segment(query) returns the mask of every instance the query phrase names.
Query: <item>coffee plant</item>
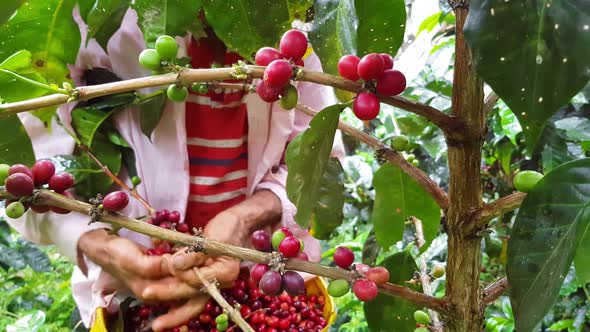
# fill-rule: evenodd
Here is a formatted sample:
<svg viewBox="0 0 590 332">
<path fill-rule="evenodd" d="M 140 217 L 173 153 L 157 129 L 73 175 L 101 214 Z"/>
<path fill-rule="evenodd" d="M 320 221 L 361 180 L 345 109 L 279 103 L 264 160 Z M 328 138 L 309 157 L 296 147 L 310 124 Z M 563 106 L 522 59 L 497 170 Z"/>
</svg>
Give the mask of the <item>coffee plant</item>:
<svg viewBox="0 0 590 332">
<path fill-rule="evenodd" d="M 92 221 L 100 221 L 148 235 L 154 242 L 147 255 L 162 255 L 178 251 L 180 242 L 217 255 L 229 255 L 255 264 L 226 289 L 202 279 L 208 293 L 214 298 L 198 316 L 170 331 L 255 331 L 324 331 L 329 323 L 322 315 L 328 295 L 341 307 L 335 323 L 343 330 L 368 329 L 372 331 L 550 331 L 587 329 L 590 236 L 588 232 L 590 192 L 588 85 L 590 77 L 590 4 L 584 0 L 458 0 L 440 1 L 440 12 L 425 19 L 411 38 L 405 38 L 413 1 L 343 0 L 219 1 L 97 0 L 7 0 L 0 10 L 0 192 L 8 218 L 16 219 L 27 213 L 83 213 Z M 322 263 L 310 263 L 302 242 L 286 227 L 269 234 L 262 229 L 251 234 L 252 249 L 221 244 L 189 228 L 178 211 L 156 210 L 134 189 L 152 180 L 137 178 L 134 145 L 117 130 L 118 116 L 132 107 L 144 135 L 152 139 L 155 128 L 165 122 L 164 106 L 222 87 L 240 88 L 268 103 L 278 102 L 284 112 L 300 112 L 312 117 L 309 127 L 288 144 L 284 158 L 289 170 L 286 182 L 287 195 L 297 208 L 295 222 L 325 243 Z M 75 86 L 68 65 L 75 64 L 79 49 L 92 41 L 111 53 L 110 42 L 129 11 L 135 11 L 146 49 L 135 55 L 136 75 L 125 80 L 104 67 L 83 68 L 84 86 Z M 210 69 L 192 69 L 178 42 L 188 33 L 200 37 L 209 28 L 235 53 L 228 66 L 213 64 Z M 77 146 L 70 155 L 36 156 L 25 123 L 29 112 L 44 130 L 66 130 Z M 137 303 L 132 299 L 122 307 L 124 330 L 139 331 L 168 309 L 165 304 Z M 340 103 L 316 111 L 301 102 L 299 83 L 333 86 Z M 431 38 L 433 46 L 419 74 L 410 74 L 398 60 L 417 38 Z M 299 270 L 329 279 L 326 295 L 308 295 Z M 133 198 L 145 206 L 145 217 L 138 220 L 119 214 Z M 351 155 L 341 160 L 330 156 L 338 128 Z M 321 61 L 323 72 L 311 71 L 305 63 L 312 49 Z M 72 13 L 86 23 L 81 34 Z M 294 19 L 308 24 L 292 28 Z M 131 188 L 120 177 L 133 178 Z"/>
</svg>

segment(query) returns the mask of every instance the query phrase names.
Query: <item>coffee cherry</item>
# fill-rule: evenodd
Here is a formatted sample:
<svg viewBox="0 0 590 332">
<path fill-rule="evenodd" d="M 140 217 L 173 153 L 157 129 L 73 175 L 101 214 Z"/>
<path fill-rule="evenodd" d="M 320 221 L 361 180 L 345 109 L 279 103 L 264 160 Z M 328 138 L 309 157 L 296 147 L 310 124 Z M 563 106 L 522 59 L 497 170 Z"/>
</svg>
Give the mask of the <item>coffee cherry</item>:
<svg viewBox="0 0 590 332">
<path fill-rule="evenodd" d="M 66 172 L 62 172 L 54 175 L 50 178 L 49 183 L 49 189 L 53 190 L 58 193 L 61 193 L 70 188 L 74 185 L 74 178 L 71 174 Z"/>
<path fill-rule="evenodd" d="M 121 191 L 116 191 L 108 194 L 104 197 L 103 202 L 103 206 L 105 210 L 113 212 L 119 211 L 125 208 L 128 204 L 129 200 L 128 196 L 125 192 Z"/>
<path fill-rule="evenodd" d="M 16 165 L 12 165 L 9 169 L 9 175 L 20 173 L 28 175 L 32 180 L 34 177 L 32 170 L 28 167 L 24 165 L 20 164 L 14 164 Z"/>
<path fill-rule="evenodd" d="M 9 218 L 14 219 L 20 218 L 25 212 L 25 207 L 21 202 L 17 201 L 10 203 L 6 208 L 6 214 Z"/>
<path fill-rule="evenodd" d="M 0 185 L 4 185 L 5 183 L 6 178 L 9 176 L 9 172 L 10 166 L 6 164 L 0 164 Z"/>
<path fill-rule="evenodd" d="M 350 288 L 350 286 L 347 280 L 341 279 L 337 279 L 339 280 L 334 280 L 329 283 L 327 290 L 329 294 L 333 297 L 339 297 L 343 296 L 349 292 Z"/>
<path fill-rule="evenodd" d="M 142 181 L 140 177 L 136 176 L 133 176 L 131 179 L 131 180 L 133 187 L 136 187 L 140 185 Z"/>
<path fill-rule="evenodd" d="M 378 116 L 380 109 L 380 104 L 378 98 L 374 94 L 370 93 L 363 92 L 358 94 L 353 103 L 353 111 L 356 116 L 361 120 L 372 120 Z"/>
<path fill-rule="evenodd" d="M 411 163 L 412 162 L 415 160 L 416 160 L 416 158 L 414 154 L 409 154 L 406 156 L 406 160 Z"/>
<path fill-rule="evenodd" d="M 161 59 L 159 53 L 154 49 L 145 49 L 140 53 L 139 58 L 139 63 L 144 67 L 151 70 L 159 70 L 161 66 Z"/>
<path fill-rule="evenodd" d="M 278 249 L 281 243 L 287 236 L 285 232 L 281 229 L 279 229 L 272 234 L 271 242 L 274 249 Z M 289 236 L 292 236 L 292 232 L 291 235 Z"/>
<path fill-rule="evenodd" d="M 70 213 L 70 211 L 66 209 L 58 208 L 60 207 L 51 206 L 50 208 L 52 212 L 59 214 L 66 214 Z M 61 193 L 60 194 L 68 198 L 72 199 L 75 197 L 70 192 L 66 191 L 65 191 Z"/>
<path fill-rule="evenodd" d="M 382 267 L 373 267 L 368 270 L 365 275 L 367 279 L 374 282 L 375 284 L 380 285 L 387 283 L 389 281 L 390 275 L 389 271 L 386 268 Z"/>
<path fill-rule="evenodd" d="M 354 260 L 354 254 L 350 248 L 339 246 L 336 250 L 333 257 L 335 264 L 344 269 L 348 268 L 353 264 Z"/>
<path fill-rule="evenodd" d="M 282 287 L 289 295 L 294 296 L 301 295 L 305 294 L 305 283 L 303 277 L 298 273 L 294 271 L 286 271 L 283 276 Z"/>
<path fill-rule="evenodd" d="M 382 75 L 377 79 L 377 83 L 376 90 L 378 94 L 385 96 L 393 96 L 398 95 L 404 91 L 406 87 L 406 79 L 404 74 L 396 70 L 390 69 L 384 71 Z"/>
<path fill-rule="evenodd" d="M 33 181 L 31 177 L 25 174 L 21 173 L 16 173 L 7 177 L 5 182 L 5 186 L 7 191 L 14 196 L 19 197 L 31 195 L 33 192 L 34 186 Z"/>
<path fill-rule="evenodd" d="M 430 332 L 430 330 L 428 328 L 424 327 L 418 327 L 412 332 Z"/>
<path fill-rule="evenodd" d="M 37 186 L 39 186 L 47 183 L 55 173 L 55 165 L 51 161 L 46 159 L 37 160 L 37 161 L 31 170 L 33 173 L 33 180 Z"/>
<path fill-rule="evenodd" d="M 404 135 L 399 135 L 394 137 L 393 137 L 391 141 L 391 146 L 394 150 L 402 152 L 408 150 L 409 148 L 410 143 L 408 137 Z"/>
<path fill-rule="evenodd" d="M 339 60 L 338 65 L 338 72 L 342 77 L 353 81 L 357 81 L 360 77 L 358 73 L 358 65 L 360 61 L 360 58 L 354 55 L 345 55 Z"/>
<path fill-rule="evenodd" d="M 50 211 L 50 207 L 45 205 L 32 205 L 30 209 L 37 213 L 45 213 L 49 211 Z"/>
<path fill-rule="evenodd" d="M 302 58 L 305 54 L 307 50 L 307 44 L 308 44 L 306 36 L 301 32 L 297 30 L 289 30 L 282 35 L 280 42 L 279 49 L 281 53 L 284 57 L 289 58 L 297 59 Z"/>
<path fill-rule="evenodd" d="M 296 88 L 292 85 L 288 84 L 283 90 L 281 94 L 280 105 L 283 109 L 288 110 L 292 109 L 297 105 L 298 99 L 298 92 Z"/>
<path fill-rule="evenodd" d="M 161 59 L 168 60 L 176 58 L 177 53 L 178 49 L 178 45 L 176 41 L 173 37 L 167 35 L 163 35 L 158 37 L 155 43 L 155 47 Z"/>
<path fill-rule="evenodd" d="M 370 268 L 368 265 L 362 264 L 355 264 L 355 269 L 359 272 L 364 275 L 366 273 L 367 273 Z"/>
<path fill-rule="evenodd" d="M 258 50 L 255 56 L 255 61 L 256 65 L 262 66 L 266 66 L 272 62 L 273 61 L 279 59 L 281 59 L 281 55 L 279 51 L 273 48 L 269 47 L 263 47 Z"/>
<path fill-rule="evenodd" d="M 268 252 L 272 251 L 271 237 L 269 233 L 264 230 L 257 230 L 252 234 L 251 238 L 251 242 L 254 248 L 259 251 Z"/>
<path fill-rule="evenodd" d="M 299 253 L 302 253 L 304 251 L 304 247 L 305 245 L 303 240 L 299 239 L 298 239 L 300 243 L 300 246 Z"/>
<path fill-rule="evenodd" d="M 168 217 L 167 218 L 170 223 L 179 223 L 181 218 L 180 212 L 178 211 L 172 211 L 168 213 Z"/>
<path fill-rule="evenodd" d="M 543 177 L 541 173 L 533 171 L 522 171 L 515 175 L 513 180 L 513 184 L 516 190 L 522 192 L 529 193 Z"/>
<path fill-rule="evenodd" d="M 302 260 L 309 261 L 309 259 L 308 255 L 304 252 L 300 252 L 300 254 L 299 252 L 295 258 L 298 259 Z"/>
<path fill-rule="evenodd" d="M 228 318 L 227 314 L 223 313 L 222 313 L 215 318 L 215 322 L 218 324 L 228 323 Z"/>
<path fill-rule="evenodd" d="M 383 59 L 384 65 L 384 70 L 392 69 L 394 65 L 394 62 L 392 56 L 386 53 L 380 53 L 379 56 Z"/>
<path fill-rule="evenodd" d="M 186 223 L 181 223 L 176 225 L 176 231 L 183 233 L 190 233 L 190 228 L 188 224 Z"/>
<path fill-rule="evenodd" d="M 443 277 L 445 273 L 445 269 L 443 265 L 435 265 L 435 266 L 432 271 L 432 276 L 436 279 Z"/>
<path fill-rule="evenodd" d="M 416 167 L 418 167 L 420 164 L 419 160 L 415 159 L 416 160 L 412 160 L 411 164 Z"/>
<path fill-rule="evenodd" d="M 294 235 L 290 228 L 286 227 L 281 227 L 280 230 L 281 231 L 286 235 L 284 236 L 294 236 Z"/>
<path fill-rule="evenodd" d="M 271 62 L 265 69 L 263 77 L 264 82 L 268 85 L 272 87 L 278 88 L 282 88 L 289 83 L 292 75 L 292 68 L 290 63 L 285 60 L 279 59 Z"/>
<path fill-rule="evenodd" d="M 359 61 L 358 65 L 357 70 L 359 77 L 365 80 L 369 80 L 376 79 L 383 73 L 384 69 L 384 62 L 380 55 L 372 52 L 371 54 L 366 55 Z"/>
<path fill-rule="evenodd" d="M 259 287 L 262 292 L 266 295 L 277 295 L 281 292 L 282 282 L 282 277 L 280 273 L 276 271 L 267 271 L 262 277 L 259 283 Z"/>
<path fill-rule="evenodd" d="M 297 66 L 302 67 L 304 67 L 305 64 L 303 59 L 296 59 L 292 62 Z"/>
<path fill-rule="evenodd" d="M 264 274 L 270 270 L 269 266 L 265 264 L 258 263 L 251 267 L 250 276 L 256 283 L 259 283 L 262 278 Z"/>
<path fill-rule="evenodd" d="M 365 279 L 360 279 L 355 282 L 353 286 L 353 292 L 358 299 L 364 302 L 370 301 L 376 298 L 378 293 L 377 285 L 373 282 Z"/>
<path fill-rule="evenodd" d="M 292 236 L 289 236 L 284 239 L 281 242 L 278 249 L 285 257 L 290 258 L 297 256 L 297 255 L 300 251 L 301 244 L 300 243 L 298 239 Z"/>
<path fill-rule="evenodd" d="M 425 312 L 421 310 L 418 310 L 414 312 L 414 317 L 416 322 L 419 324 L 427 325 L 430 324 L 430 319 L 429 315 Z"/>
<path fill-rule="evenodd" d="M 280 88 L 276 88 L 268 86 L 263 80 L 260 80 L 256 86 L 256 91 L 259 96 L 263 101 L 268 102 L 275 102 L 280 99 L 279 98 L 281 90 Z"/>
<path fill-rule="evenodd" d="M 168 87 L 167 91 L 167 95 L 170 100 L 177 102 L 184 102 L 188 96 L 188 90 L 185 86 L 179 87 L 175 85 L 177 84 L 172 84 Z"/>
<path fill-rule="evenodd" d="M 205 94 L 208 92 L 208 88 L 207 84 L 203 83 L 192 83 L 191 86 L 191 90 L 196 93 L 201 94 Z"/>
</svg>

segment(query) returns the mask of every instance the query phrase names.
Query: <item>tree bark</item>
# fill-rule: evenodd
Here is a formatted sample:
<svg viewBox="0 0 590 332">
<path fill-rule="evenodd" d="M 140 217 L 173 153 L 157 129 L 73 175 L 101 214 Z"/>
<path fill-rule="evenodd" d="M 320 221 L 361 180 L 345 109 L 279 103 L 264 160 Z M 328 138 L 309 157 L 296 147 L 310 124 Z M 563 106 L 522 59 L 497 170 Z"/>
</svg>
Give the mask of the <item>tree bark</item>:
<svg viewBox="0 0 590 332">
<path fill-rule="evenodd" d="M 453 115 L 463 126 L 462 130 L 447 134 L 448 150 L 448 159 L 450 175 L 449 194 L 450 204 L 446 217 L 446 225 L 448 236 L 448 253 L 446 291 L 446 299 L 451 305 L 453 315 L 446 317 L 445 325 L 448 332 L 468 332 L 481 331 L 483 326 L 482 296 L 479 279 L 481 260 L 481 239 L 466 232 L 465 224 L 471 221 L 470 214 L 482 206 L 481 173 L 481 154 L 485 132 L 485 115 L 483 111 L 483 82 L 476 73 L 472 61 L 471 52 L 464 38 L 463 28 L 468 12 L 468 1 L 463 0 L 455 7 L 456 23 L 456 46 L 452 106 Z"/>
</svg>

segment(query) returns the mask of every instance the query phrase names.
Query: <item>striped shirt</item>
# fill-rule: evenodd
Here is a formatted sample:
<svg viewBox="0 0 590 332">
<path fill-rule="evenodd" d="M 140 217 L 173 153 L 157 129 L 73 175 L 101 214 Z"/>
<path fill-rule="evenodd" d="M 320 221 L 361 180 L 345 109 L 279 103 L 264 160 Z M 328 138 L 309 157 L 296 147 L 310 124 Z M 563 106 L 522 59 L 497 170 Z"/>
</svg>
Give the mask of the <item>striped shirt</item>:
<svg viewBox="0 0 590 332">
<path fill-rule="evenodd" d="M 245 92 L 240 89 L 211 89 L 205 94 L 190 93 L 186 105 L 186 122 L 190 180 L 190 188 L 186 219 L 191 227 L 203 227 L 211 219 L 220 212 L 244 200 L 247 186 L 247 137 L 248 127 L 246 107 L 244 100 Z M 227 65 L 236 62 L 239 56 L 232 52 L 228 53 L 222 43 L 216 37 L 211 38 L 202 38 L 197 41 L 193 39 L 189 47 L 189 55 L 192 59 L 192 68 L 209 68 L 215 62 Z"/>
</svg>

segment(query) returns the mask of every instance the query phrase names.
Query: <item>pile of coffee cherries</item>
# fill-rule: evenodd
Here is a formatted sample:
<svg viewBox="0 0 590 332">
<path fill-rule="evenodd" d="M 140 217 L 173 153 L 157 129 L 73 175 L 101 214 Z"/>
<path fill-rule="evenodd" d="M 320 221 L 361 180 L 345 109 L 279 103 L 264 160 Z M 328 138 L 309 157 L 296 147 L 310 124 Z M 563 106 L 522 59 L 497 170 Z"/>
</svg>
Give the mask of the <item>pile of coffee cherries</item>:
<svg viewBox="0 0 590 332">
<path fill-rule="evenodd" d="M 277 102 L 280 98 L 280 104 L 283 109 L 289 110 L 296 106 L 298 99 L 298 93 L 295 87 L 289 83 L 293 75 L 294 66 L 304 67 L 304 63 L 302 59 L 306 52 L 308 47 L 308 42 L 306 36 L 301 32 L 297 30 L 290 30 L 285 32 L 280 41 L 279 50 L 271 47 L 264 47 L 258 50 L 255 56 L 255 64 L 262 66 L 266 66 L 262 80 L 257 84 L 256 89 L 257 93 L 261 99 L 267 102 Z"/>
<path fill-rule="evenodd" d="M 338 72 L 342 77 L 353 81 L 364 80 L 365 86 L 371 92 L 363 92 L 358 94 L 353 104 L 353 112 L 359 119 L 368 121 L 373 119 L 379 114 L 380 108 L 379 100 L 376 94 L 383 96 L 393 96 L 398 95 L 404 91 L 406 87 L 406 79 L 403 73 L 393 69 L 394 61 L 390 54 L 383 53 L 379 54 L 375 53 L 366 54 L 362 59 L 354 55 L 345 55 L 339 60 L 338 67 Z"/>
<path fill-rule="evenodd" d="M 41 205 L 31 205 L 27 197 L 31 196 L 35 188 L 40 189 L 48 189 L 70 198 L 74 197 L 70 191 L 66 191 L 74 185 L 74 177 L 69 173 L 65 172 L 55 173 L 55 165 L 49 160 L 43 159 L 35 162 L 32 168 L 19 164 L 10 165 L 4 164 L 0 164 L 0 185 L 5 185 L 6 191 L 16 198 L 6 202 L 6 213 L 8 217 L 13 219 L 20 218 L 29 208 L 38 213 L 44 213 L 51 211 L 61 214 L 68 214 L 70 211 L 60 208 Z"/>
<path fill-rule="evenodd" d="M 301 332 L 320 331 L 328 325 L 323 315 L 325 300 L 324 296 L 308 295 L 289 295 L 286 291 L 274 296 L 264 294 L 258 287 L 247 268 L 243 268 L 238 278 L 231 288 L 222 289 L 221 293 L 228 303 L 235 307 L 239 305 L 240 314 L 255 331 L 266 332 Z M 217 303 L 211 299 L 206 305 L 203 311 L 197 316 L 179 326 L 170 329 L 165 332 L 220 332 L 228 330 L 235 331 L 241 331 L 233 322 L 229 321 L 227 315 Z M 154 318 L 167 312 L 171 307 L 166 304 L 142 304 L 131 307 L 126 317 L 125 331 L 140 332 Z"/>
</svg>

